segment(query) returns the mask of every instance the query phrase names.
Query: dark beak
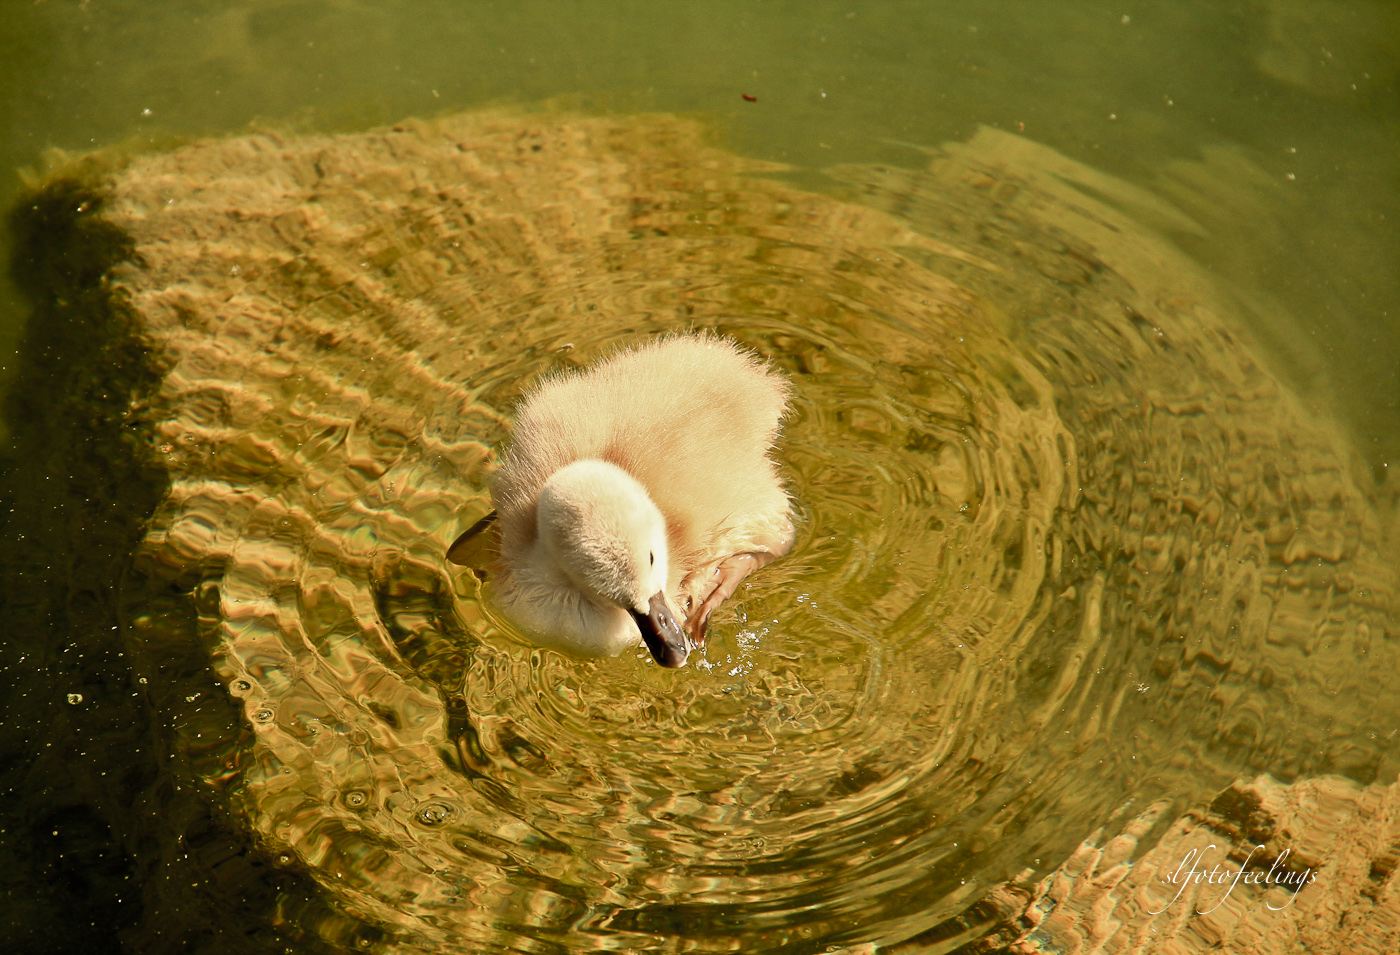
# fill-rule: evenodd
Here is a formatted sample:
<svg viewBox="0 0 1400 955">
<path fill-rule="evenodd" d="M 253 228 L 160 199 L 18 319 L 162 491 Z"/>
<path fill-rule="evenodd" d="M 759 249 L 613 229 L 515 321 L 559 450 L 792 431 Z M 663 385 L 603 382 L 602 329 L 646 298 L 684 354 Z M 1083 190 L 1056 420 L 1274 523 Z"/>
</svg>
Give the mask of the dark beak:
<svg viewBox="0 0 1400 955">
<path fill-rule="evenodd" d="M 659 592 L 649 600 L 649 612 L 645 614 L 635 610 L 631 611 L 646 644 L 657 663 L 664 667 L 677 668 L 685 664 L 693 645 L 667 606 L 663 593 Z"/>
</svg>

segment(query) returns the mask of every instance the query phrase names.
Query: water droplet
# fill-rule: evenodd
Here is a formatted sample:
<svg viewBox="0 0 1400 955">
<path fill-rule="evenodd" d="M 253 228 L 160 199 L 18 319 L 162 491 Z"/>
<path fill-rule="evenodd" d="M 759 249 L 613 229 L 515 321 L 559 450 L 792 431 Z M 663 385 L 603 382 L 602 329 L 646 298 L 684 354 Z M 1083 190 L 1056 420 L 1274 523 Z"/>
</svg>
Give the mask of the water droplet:
<svg viewBox="0 0 1400 955">
<path fill-rule="evenodd" d="M 266 723 L 272 720 L 274 715 L 270 709 L 261 709 L 256 711 L 252 714 L 254 721 L 261 723 Z"/>
<path fill-rule="evenodd" d="M 233 683 L 233 688 L 236 692 L 245 693 L 251 689 L 251 684 L 245 680 L 238 680 Z"/>
<path fill-rule="evenodd" d="M 421 825 L 430 827 L 442 824 L 451 813 L 451 807 L 441 803 L 431 803 L 419 809 L 415 815 L 417 822 Z"/>
<path fill-rule="evenodd" d="M 343 798 L 346 805 L 353 809 L 363 808 L 368 802 L 368 797 L 363 791 L 357 790 L 350 790 L 345 793 Z"/>
<path fill-rule="evenodd" d="M 66 699 L 69 704 L 77 705 L 83 701 L 83 696 L 79 693 L 68 693 Z"/>
</svg>

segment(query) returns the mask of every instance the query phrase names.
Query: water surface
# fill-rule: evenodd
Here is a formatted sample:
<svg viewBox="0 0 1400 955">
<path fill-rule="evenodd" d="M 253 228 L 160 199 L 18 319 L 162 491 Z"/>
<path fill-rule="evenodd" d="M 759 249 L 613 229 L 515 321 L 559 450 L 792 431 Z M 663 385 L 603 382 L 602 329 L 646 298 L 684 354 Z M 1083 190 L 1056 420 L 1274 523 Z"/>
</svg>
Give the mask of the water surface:
<svg viewBox="0 0 1400 955">
<path fill-rule="evenodd" d="M 164 496 L 132 579 L 120 540 L 90 542 L 91 523 L 53 532 L 57 513 L 87 513 L 21 467 L 16 500 L 49 502 L 17 522 L 49 550 L 9 560 L 55 595 L 11 604 L 32 632 L 51 632 L 42 667 L 14 640 L 6 670 L 66 755 L 6 777 L 21 796 L 21 825 L 52 832 L 14 893 L 43 905 L 83 905 L 139 951 L 179 944 L 279 943 L 392 950 L 451 946 L 791 948 L 898 941 L 941 924 L 1002 879 L 1049 870 L 1106 818 L 1161 796 L 1182 809 L 1248 772 L 1393 781 L 1391 744 L 1370 730 L 1395 716 L 1386 540 L 1393 329 L 1387 311 L 1385 149 L 1393 125 L 1378 6 L 1075 9 L 1047 26 L 979 7 L 688 7 L 683 50 L 642 6 L 565 22 L 529 6 L 474 10 L 481 23 L 360 5 L 252 4 L 222 13 L 175 7 L 147 19 L 70 7 L 31 11 L 35 50 L 160 49 L 102 84 L 96 70 L 51 69 L 37 95 L 66 96 L 88 141 L 230 131 L 254 112 L 303 129 L 353 128 L 497 98 L 568 94 L 592 106 L 702 110 L 737 152 L 789 165 L 749 166 L 671 126 L 573 150 L 561 165 L 494 159 L 519 192 L 440 199 L 488 218 L 531 217 L 548 182 L 574 217 L 540 222 L 537 246 L 510 232 L 433 253 L 490 272 L 415 291 L 404 257 L 452 231 L 410 219 L 363 260 L 347 231 L 340 263 L 393 301 L 421 297 L 451 323 L 343 336 L 311 360 L 296 339 L 253 358 L 205 351 L 198 323 L 156 335 L 219 387 L 180 375 L 121 389 L 160 396 L 144 419 L 156 465 L 96 510 L 108 525 L 132 528 L 142 481 Z M 589 664 L 526 648 L 497 623 L 469 577 L 443 578 L 439 555 L 483 490 L 512 402 L 535 375 L 595 358 L 619 340 L 679 326 L 714 327 L 773 357 L 799 394 L 781 453 L 804 520 L 799 549 L 753 582 L 697 666 L 672 676 L 638 658 Z M 279 288 L 235 230 L 216 254 L 171 254 L 181 276 L 209 287 Z M 625 188 L 668 198 L 615 234 L 592 231 L 600 200 L 585 189 L 603 158 L 637 165 Z M 29 426 L 20 438 L 46 448 L 89 505 L 103 465 L 72 466 L 78 441 Z M 1348 143 L 1346 186 L 1306 147 Z M 1319 70 L 1306 52 L 1322 32 L 1348 38 Z M 121 122 L 98 104 L 134 96 L 152 103 Z M 334 333 L 358 313 L 333 307 L 306 326 Z M 83 146 L 58 110 L 44 142 Z M 1054 145 L 1083 163 L 976 125 L 984 122 Z M 122 281 L 158 294 L 158 261 Z M 391 174 L 373 183 L 391 203 L 408 189 Z M 15 136 L 17 159 L 32 160 L 35 137 Z M 1280 125 L 1304 145 L 1273 148 Z"/>
</svg>

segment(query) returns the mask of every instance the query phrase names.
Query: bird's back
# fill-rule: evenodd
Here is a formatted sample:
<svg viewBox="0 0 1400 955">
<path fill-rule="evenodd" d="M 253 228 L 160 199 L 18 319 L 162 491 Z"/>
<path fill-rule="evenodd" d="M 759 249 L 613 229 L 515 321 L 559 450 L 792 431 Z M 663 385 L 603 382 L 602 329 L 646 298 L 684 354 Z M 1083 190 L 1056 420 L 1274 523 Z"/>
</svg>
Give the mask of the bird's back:
<svg viewBox="0 0 1400 955">
<path fill-rule="evenodd" d="M 739 550 L 768 545 L 789 532 L 788 501 L 767 454 L 786 408 L 788 384 L 730 341 L 703 334 L 664 338 L 621 353 L 588 370 L 553 378 L 528 397 L 518 412 L 511 450 L 498 474 L 494 491 L 502 518 L 502 557 L 528 545 L 534 534 L 534 502 L 544 482 L 561 467 L 579 459 L 597 458 L 618 465 L 640 480 L 665 516 L 677 574 Z"/>
</svg>

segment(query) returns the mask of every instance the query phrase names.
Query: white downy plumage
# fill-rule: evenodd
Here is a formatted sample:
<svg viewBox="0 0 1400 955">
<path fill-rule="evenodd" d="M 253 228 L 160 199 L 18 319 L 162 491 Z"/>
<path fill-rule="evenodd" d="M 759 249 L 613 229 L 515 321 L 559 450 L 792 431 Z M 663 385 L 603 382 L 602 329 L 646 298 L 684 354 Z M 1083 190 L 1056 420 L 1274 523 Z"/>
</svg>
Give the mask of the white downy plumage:
<svg viewBox="0 0 1400 955">
<path fill-rule="evenodd" d="M 789 551 L 794 538 L 789 501 L 768 454 L 787 406 L 788 383 L 730 341 L 705 334 L 665 337 L 618 354 L 586 371 L 555 377 L 528 396 L 519 410 L 512 444 L 493 485 L 501 544 L 497 601 L 509 617 L 539 641 L 589 655 L 611 655 L 644 640 L 659 664 L 681 667 L 694 643 L 702 640 L 710 612 L 732 593 L 746 573 Z"/>
</svg>

